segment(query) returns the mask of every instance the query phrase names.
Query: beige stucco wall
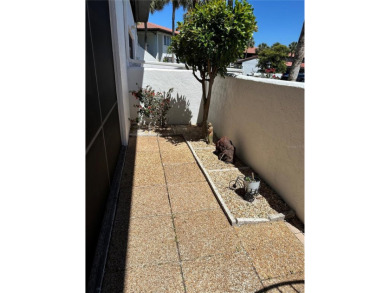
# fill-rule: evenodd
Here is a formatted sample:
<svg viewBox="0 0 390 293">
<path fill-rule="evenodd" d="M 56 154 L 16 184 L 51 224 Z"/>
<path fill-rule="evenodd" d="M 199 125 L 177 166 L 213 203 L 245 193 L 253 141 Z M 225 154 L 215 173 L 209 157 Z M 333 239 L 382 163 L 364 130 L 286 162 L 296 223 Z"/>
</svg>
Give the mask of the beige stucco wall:
<svg viewBox="0 0 390 293">
<path fill-rule="evenodd" d="M 213 124 L 215 133 L 219 136 L 228 136 L 236 147 L 238 156 L 268 182 L 295 211 L 298 217 L 304 222 L 304 84 L 294 82 L 271 80 L 243 76 L 235 78 L 231 77 L 223 78 L 217 77 L 213 89 L 209 115 L 209 119 Z"/>
</svg>

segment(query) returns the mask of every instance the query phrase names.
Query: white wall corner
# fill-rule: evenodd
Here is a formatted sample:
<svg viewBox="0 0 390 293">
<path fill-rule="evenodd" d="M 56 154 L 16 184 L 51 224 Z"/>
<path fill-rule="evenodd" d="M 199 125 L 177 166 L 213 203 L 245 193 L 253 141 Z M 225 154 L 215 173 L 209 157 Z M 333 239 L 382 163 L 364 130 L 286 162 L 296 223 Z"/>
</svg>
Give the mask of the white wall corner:
<svg viewBox="0 0 390 293">
<path fill-rule="evenodd" d="M 120 129 L 122 145 L 127 145 L 130 128 L 130 115 L 128 95 L 127 66 L 127 54 L 126 49 L 127 35 L 127 29 L 125 30 L 126 23 L 125 14 L 127 2 L 125 1 L 109 1 L 109 5 L 111 29 L 114 64 L 114 68 L 116 84 Z"/>
</svg>

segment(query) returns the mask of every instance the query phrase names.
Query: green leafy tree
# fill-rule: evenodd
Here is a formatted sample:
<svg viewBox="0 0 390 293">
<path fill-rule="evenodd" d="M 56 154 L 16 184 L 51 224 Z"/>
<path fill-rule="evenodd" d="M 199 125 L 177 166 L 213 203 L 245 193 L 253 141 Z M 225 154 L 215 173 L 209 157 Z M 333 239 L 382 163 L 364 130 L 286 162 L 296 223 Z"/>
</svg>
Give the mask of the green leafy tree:
<svg viewBox="0 0 390 293">
<path fill-rule="evenodd" d="M 279 43 L 275 43 L 269 48 L 265 48 L 258 52 L 258 67 L 262 69 L 260 70 L 263 72 L 268 68 L 273 68 L 277 72 L 285 72 L 285 71 L 287 67 L 285 63 L 289 53 L 289 48 L 286 46 Z"/>
<path fill-rule="evenodd" d="M 247 57 L 247 53 L 248 49 L 253 47 L 255 46 L 255 42 L 252 34 L 251 38 L 247 43 L 247 48 L 245 52 L 245 58 Z"/>
<path fill-rule="evenodd" d="M 175 13 L 178 8 L 181 7 L 184 9 L 187 9 L 193 6 L 193 1 L 191 0 L 171 0 L 172 6 L 172 36 L 176 35 L 175 34 Z"/>
<path fill-rule="evenodd" d="M 150 11 L 153 15 L 156 11 L 160 11 L 163 10 L 164 6 L 168 4 L 171 1 L 169 0 L 152 0 L 150 4 Z M 145 26 L 144 35 L 144 49 L 147 50 L 147 22 L 144 22 L 144 28 Z"/>
<path fill-rule="evenodd" d="M 259 44 L 256 50 L 257 55 L 258 54 L 263 50 L 269 48 L 269 47 L 266 43 L 262 43 L 260 44 Z"/>
<path fill-rule="evenodd" d="M 150 11 L 153 15 L 156 11 L 161 11 L 168 3 L 169 5 L 170 0 L 152 0 L 150 4 Z"/>
<path fill-rule="evenodd" d="M 178 8 L 181 7 L 185 10 L 193 7 L 193 1 L 191 0 L 170 0 L 172 4 L 172 38 L 175 34 L 175 13 Z M 171 63 L 172 62 L 174 62 L 174 57 L 172 53 Z"/>
<path fill-rule="evenodd" d="M 305 45 L 304 38 L 304 22 L 303 24 L 300 36 L 298 42 L 296 50 L 296 55 L 295 53 L 294 59 L 290 72 L 288 79 L 288 80 L 293 81 L 297 79 L 300 68 L 301 65 L 304 57 L 304 49 Z"/>
<path fill-rule="evenodd" d="M 297 42 L 293 42 L 288 45 L 290 46 L 288 46 L 290 51 L 291 57 L 294 55 L 295 55 L 296 50 L 298 42 L 297 44 Z"/>
<path fill-rule="evenodd" d="M 204 134 L 206 135 L 208 115 L 213 84 L 218 73 L 223 77 L 227 74 L 227 68 L 229 64 L 235 61 L 240 57 L 252 35 L 257 29 L 256 22 L 252 7 L 246 0 L 240 1 L 236 0 L 234 7 L 227 5 L 225 0 L 211 0 L 204 3 L 198 3 L 193 9 L 189 10 L 183 22 L 179 22 L 178 30 L 181 32 L 173 38 L 171 46 L 172 52 L 176 54 L 179 62 L 185 63 L 187 69 L 192 68 L 193 75 L 202 85 L 203 114 L 202 125 Z M 195 74 L 199 71 L 199 77 Z M 206 92 L 206 86 L 208 82 L 207 93 Z"/>
</svg>

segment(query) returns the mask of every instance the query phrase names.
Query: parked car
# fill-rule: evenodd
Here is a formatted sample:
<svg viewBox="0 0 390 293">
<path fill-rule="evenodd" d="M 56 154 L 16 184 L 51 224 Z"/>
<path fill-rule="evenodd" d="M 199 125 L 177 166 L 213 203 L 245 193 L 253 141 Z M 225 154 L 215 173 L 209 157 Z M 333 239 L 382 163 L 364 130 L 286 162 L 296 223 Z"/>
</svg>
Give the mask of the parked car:
<svg viewBox="0 0 390 293">
<path fill-rule="evenodd" d="M 283 74 L 282 75 L 281 80 L 288 80 L 289 73 L 285 73 Z"/>
<path fill-rule="evenodd" d="M 305 74 L 303 73 L 298 73 L 298 76 L 296 80 L 298 82 L 304 82 L 305 76 Z M 281 80 L 288 80 L 289 74 L 290 73 L 284 73 L 281 78 Z"/>
</svg>

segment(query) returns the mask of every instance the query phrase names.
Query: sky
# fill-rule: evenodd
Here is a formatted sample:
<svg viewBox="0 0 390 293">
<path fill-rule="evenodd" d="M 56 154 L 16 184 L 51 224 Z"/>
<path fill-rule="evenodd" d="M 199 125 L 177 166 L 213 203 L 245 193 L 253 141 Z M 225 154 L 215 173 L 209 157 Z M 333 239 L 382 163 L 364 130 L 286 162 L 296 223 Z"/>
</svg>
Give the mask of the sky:
<svg viewBox="0 0 390 293">
<path fill-rule="evenodd" d="M 276 42 L 278 42 L 287 46 L 292 42 L 297 42 L 298 41 L 304 19 L 304 0 L 249 0 L 248 2 L 253 6 L 258 28 L 258 31 L 254 33 L 255 47 L 261 43 L 265 43 L 270 46 Z M 149 22 L 161 25 L 170 28 L 172 27 L 172 6 L 170 3 L 161 11 L 149 15 Z M 185 11 L 180 7 L 175 14 L 175 22 L 182 21 Z"/>
</svg>

